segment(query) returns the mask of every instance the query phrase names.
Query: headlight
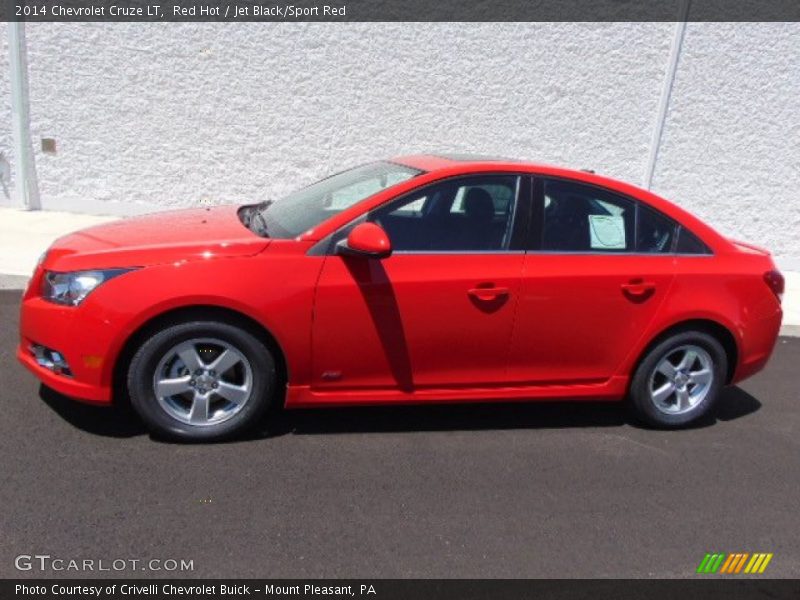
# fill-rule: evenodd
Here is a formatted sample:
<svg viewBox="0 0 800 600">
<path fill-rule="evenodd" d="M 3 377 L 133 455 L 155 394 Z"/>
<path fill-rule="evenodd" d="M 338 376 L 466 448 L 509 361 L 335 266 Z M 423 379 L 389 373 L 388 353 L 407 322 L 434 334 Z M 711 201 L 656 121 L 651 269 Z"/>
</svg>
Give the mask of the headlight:
<svg viewBox="0 0 800 600">
<path fill-rule="evenodd" d="M 104 282 L 124 273 L 128 272 L 133 269 L 111 269 L 109 270 L 102 270 L 80 271 L 63 273 L 47 271 L 43 280 L 42 293 L 43 298 L 55 303 L 71 306 L 76 306 L 82 302 L 88 294 Z"/>
</svg>

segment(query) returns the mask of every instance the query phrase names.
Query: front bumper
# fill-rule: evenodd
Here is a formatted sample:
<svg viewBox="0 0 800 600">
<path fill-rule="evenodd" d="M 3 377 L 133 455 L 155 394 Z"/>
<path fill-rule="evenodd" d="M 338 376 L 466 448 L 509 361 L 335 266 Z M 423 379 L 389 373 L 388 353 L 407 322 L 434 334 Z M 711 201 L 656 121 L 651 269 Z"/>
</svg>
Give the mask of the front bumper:
<svg viewBox="0 0 800 600">
<path fill-rule="evenodd" d="M 111 391 L 109 386 L 98 385 L 77 381 L 73 378 L 58 374 L 38 364 L 31 352 L 21 343 L 17 349 L 17 359 L 45 385 L 64 395 L 86 402 L 98 404 L 111 404 Z"/>
<path fill-rule="evenodd" d="M 38 296 L 23 298 L 20 317 L 20 339 L 16 354 L 19 362 L 35 375 L 44 384 L 60 393 L 83 401 L 100 404 L 110 404 L 112 400 L 111 365 L 114 334 L 108 318 L 84 307 L 66 307 L 47 302 Z M 31 350 L 32 344 L 38 344 L 54 350 L 63 356 L 69 366 L 70 374 L 59 373 L 39 363 Z"/>
</svg>

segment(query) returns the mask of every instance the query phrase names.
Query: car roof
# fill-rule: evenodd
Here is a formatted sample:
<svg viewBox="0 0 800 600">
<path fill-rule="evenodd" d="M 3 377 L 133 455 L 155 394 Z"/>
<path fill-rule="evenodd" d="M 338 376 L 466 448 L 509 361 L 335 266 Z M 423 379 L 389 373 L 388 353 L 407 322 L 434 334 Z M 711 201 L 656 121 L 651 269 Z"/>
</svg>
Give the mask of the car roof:
<svg viewBox="0 0 800 600">
<path fill-rule="evenodd" d="M 465 173 L 501 167 L 533 173 L 552 173 L 557 170 L 563 174 L 571 173 L 578 179 L 584 179 L 584 175 L 593 173 L 594 171 L 565 169 L 542 163 L 533 162 L 510 158 L 487 155 L 453 153 L 455 154 L 424 154 L 393 157 L 390 161 L 431 173 L 442 170 L 459 170 Z"/>
</svg>

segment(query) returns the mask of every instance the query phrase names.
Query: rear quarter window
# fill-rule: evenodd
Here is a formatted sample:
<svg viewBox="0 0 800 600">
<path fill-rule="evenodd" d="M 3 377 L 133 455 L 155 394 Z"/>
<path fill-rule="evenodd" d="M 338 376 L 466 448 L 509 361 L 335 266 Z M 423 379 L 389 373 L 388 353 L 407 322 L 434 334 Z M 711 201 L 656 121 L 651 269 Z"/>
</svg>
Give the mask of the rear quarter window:
<svg viewBox="0 0 800 600">
<path fill-rule="evenodd" d="M 639 202 L 638 208 L 637 231 L 637 252 L 649 254 L 659 254 L 672 252 L 672 248 L 676 233 L 677 225 L 673 220 Z"/>
<path fill-rule="evenodd" d="M 696 236 L 687 229 L 683 227 L 680 227 L 678 233 L 678 238 L 676 248 L 676 253 L 681 254 L 693 254 L 704 255 L 712 254 L 711 250 Z"/>
</svg>

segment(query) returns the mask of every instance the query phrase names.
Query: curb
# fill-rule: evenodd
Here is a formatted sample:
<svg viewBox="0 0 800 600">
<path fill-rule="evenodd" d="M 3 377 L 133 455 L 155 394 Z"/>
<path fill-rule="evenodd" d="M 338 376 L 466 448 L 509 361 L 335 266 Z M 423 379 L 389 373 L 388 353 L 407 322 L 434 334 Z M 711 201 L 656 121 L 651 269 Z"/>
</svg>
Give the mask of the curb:
<svg viewBox="0 0 800 600">
<path fill-rule="evenodd" d="M 800 337 L 800 325 L 786 324 L 782 325 L 779 333 L 780 336 L 793 337 Z"/>
<path fill-rule="evenodd" d="M 22 291 L 26 286 L 29 278 L 27 276 L 19 275 L 0 274 L 0 290 L 17 290 Z"/>
</svg>

